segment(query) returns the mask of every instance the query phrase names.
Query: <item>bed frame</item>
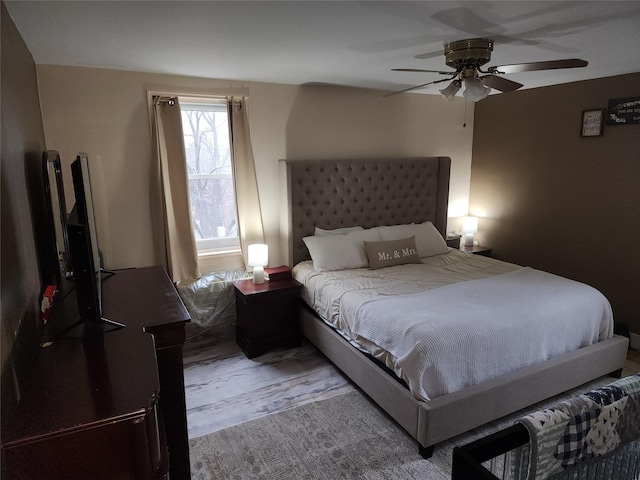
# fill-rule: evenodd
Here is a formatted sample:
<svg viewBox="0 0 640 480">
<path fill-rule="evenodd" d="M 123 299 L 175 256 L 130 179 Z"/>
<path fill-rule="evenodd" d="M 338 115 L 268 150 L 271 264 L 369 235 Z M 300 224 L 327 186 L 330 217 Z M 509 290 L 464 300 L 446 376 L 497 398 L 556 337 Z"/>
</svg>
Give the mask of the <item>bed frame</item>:
<svg viewBox="0 0 640 480">
<path fill-rule="evenodd" d="M 418 441 L 420 454 L 425 458 L 431 457 L 435 444 L 607 374 L 620 374 L 626 359 L 628 339 L 620 335 L 608 340 L 426 402 L 416 399 L 405 386 L 368 356 L 356 349 L 324 322 L 307 305 L 300 305 L 301 332 L 325 355 L 411 435 Z M 291 266 L 310 258 L 302 238 L 313 234 L 315 226 L 328 229 L 357 225 L 369 228 L 381 225 L 419 223 L 430 220 L 444 236 L 446 229 L 451 159 L 447 157 L 315 160 L 280 160 L 281 200 L 281 239 L 286 263 Z"/>
</svg>

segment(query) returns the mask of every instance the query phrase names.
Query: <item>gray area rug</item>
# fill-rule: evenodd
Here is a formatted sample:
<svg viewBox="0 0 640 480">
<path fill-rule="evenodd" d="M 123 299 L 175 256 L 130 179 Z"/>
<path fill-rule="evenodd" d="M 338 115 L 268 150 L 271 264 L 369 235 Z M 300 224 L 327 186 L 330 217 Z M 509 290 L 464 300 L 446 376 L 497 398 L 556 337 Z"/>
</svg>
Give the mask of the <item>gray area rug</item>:
<svg viewBox="0 0 640 480">
<path fill-rule="evenodd" d="M 417 442 L 411 437 L 364 394 L 359 391 L 352 392 L 253 420 L 201 437 L 190 440 L 192 479 L 403 479 L 444 480 L 450 478 L 452 448 L 513 424 L 514 420 L 531 411 L 552 405 L 572 394 L 589 390 L 613 381 L 608 377 L 604 377 L 581 389 L 549 400 L 530 408 L 437 445 L 433 457 L 425 461 L 418 453 Z"/>
</svg>

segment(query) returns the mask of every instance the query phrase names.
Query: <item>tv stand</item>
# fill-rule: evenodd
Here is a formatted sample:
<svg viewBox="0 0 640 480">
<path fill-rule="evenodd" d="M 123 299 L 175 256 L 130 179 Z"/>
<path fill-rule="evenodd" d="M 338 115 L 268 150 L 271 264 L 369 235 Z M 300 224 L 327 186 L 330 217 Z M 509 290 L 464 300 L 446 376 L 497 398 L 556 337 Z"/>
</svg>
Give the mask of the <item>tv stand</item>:
<svg viewBox="0 0 640 480">
<path fill-rule="evenodd" d="M 108 279 L 109 278 L 117 273 L 119 273 L 115 270 L 111 270 L 102 268 L 101 267 L 99 271 L 101 274 L 105 274 L 108 276 L 102 277 L 102 280 Z"/>
<path fill-rule="evenodd" d="M 104 329 L 101 325 L 109 327 L 120 328 L 125 328 L 125 324 L 101 316 L 98 318 L 86 318 L 81 315 L 79 315 L 76 321 L 66 326 L 62 325 L 58 327 L 58 331 L 45 338 L 43 344 L 48 343 L 55 339 L 59 339 L 64 336 L 81 337 L 107 333 L 110 330 Z M 101 283 L 118 273 L 117 271 L 100 268 L 99 272 L 106 275 L 100 279 Z M 76 294 L 74 285 L 73 282 L 69 290 Z M 79 326 L 84 326 L 84 329 L 78 329 Z"/>
<path fill-rule="evenodd" d="M 2 439 L 2 478 L 37 480 L 54 478 L 129 479 L 190 479 L 190 473 L 182 356 L 185 324 L 191 319 L 168 276 L 160 266 L 119 271 L 103 285 L 103 313 L 110 319 L 128 326 L 100 334 L 78 337 L 52 337 L 51 343 L 43 343 L 16 410 L 8 419 L 3 418 Z M 72 292 L 55 303 L 47 327 L 51 329 L 78 316 L 76 300 Z M 93 322 L 92 327 L 103 328 Z"/>
<path fill-rule="evenodd" d="M 125 327 L 125 324 L 110 320 L 106 318 L 102 317 L 98 321 L 92 320 L 86 320 L 81 317 L 80 318 L 56 334 L 50 339 L 44 341 L 43 346 L 57 339 L 61 339 L 67 337 L 86 337 L 105 334 L 111 331 Z M 109 329 L 104 327 L 113 327 Z M 78 327 L 84 327 L 81 329 Z"/>
<path fill-rule="evenodd" d="M 102 317 L 99 320 L 85 319 L 81 317 L 69 325 L 63 326 L 61 330 L 54 332 L 51 336 L 45 335 L 42 345 L 44 346 L 49 344 L 55 340 L 59 340 L 71 337 L 88 337 L 96 335 L 102 335 L 125 327 L 125 324 Z"/>
<path fill-rule="evenodd" d="M 117 322 L 104 317 L 101 317 L 96 323 L 100 324 L 114 327 L 119 328 L 124 328 L 126 325 L 122 323 Z"/>
</svg>

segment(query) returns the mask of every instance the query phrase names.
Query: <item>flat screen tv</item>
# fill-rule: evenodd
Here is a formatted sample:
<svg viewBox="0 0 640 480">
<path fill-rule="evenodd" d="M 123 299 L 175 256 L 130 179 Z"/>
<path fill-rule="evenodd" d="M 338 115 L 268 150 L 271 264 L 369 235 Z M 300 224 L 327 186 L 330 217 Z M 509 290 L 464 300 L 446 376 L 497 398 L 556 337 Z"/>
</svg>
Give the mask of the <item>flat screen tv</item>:
<svg viewBox="0 0 640 480">
<path fill-rule="evenodd" d="M 68 270 L 66 260 L 68 253 L 67 228 L 66 230 L 67 213 L 64 194 L 61 160 L 57 151 L 53 150 L 43 151 L 42 161 L 45 197 L 45 204 L 50 234 L 50 247 L 45 269 L 52 271 L 56 286 L 61 286 L 61 278 L 67 278 Z"/>
<path fill-rule="evenodd" d="M 110 274 L 115 273 L 101 269 L 100 255 L 90 177 L 88 156 L 81 152 L 71 166 L 72 175 L 75 198 L 75 204 L 67 221 L 67 230 L 70 258 L 80 319 L 70 328 L 85 322 L 90 322 L 118 327 L 125 327 L 120 323 L 102 317 L 102 278 L 105 273 Z"/>
</svg>

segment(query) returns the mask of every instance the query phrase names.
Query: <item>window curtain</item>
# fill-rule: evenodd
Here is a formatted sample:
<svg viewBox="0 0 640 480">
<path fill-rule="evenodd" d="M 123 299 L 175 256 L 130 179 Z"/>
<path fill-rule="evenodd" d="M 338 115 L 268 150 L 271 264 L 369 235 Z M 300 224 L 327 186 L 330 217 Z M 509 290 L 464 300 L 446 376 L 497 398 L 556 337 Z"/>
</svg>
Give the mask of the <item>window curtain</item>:
<svg viewBox="0 0 640 480">
<path fill-rule="evenodd" d="M 153 112 L 152 133 L 155 145 L 155 157 L 158 167 L 163 206 L 166 264 L 168 273 L 173 282 L 200 278 L 198 256 L 192 224 L 182 123 L 180 106 L 177 98 L 153 96 Z"/>
<path fill-rule="evenodd" d="M 265 243 L 259 195 L 254 160 L 251 143 L 246 100 L 244 98 L 239 100 L 231 98 L 227 102 L 232 154 L 232 162 L 235 187 L 236 204 L 239 229 L 239 235 L 243 258 L 246 266 L 248 245 L 255 243 Z"/>
</svg>

